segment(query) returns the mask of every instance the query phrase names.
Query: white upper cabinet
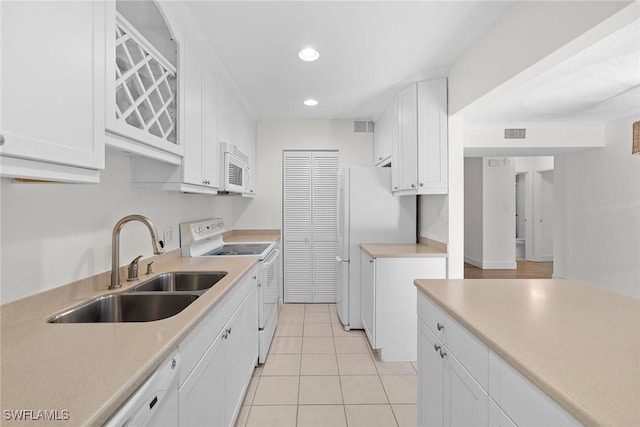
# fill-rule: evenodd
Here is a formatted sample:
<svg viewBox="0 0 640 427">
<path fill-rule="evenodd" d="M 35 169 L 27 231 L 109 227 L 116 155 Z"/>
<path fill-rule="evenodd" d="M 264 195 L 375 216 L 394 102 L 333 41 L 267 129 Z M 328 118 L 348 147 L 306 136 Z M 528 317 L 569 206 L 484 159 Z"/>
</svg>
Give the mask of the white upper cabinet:
<svg viewBox="0 0 640 427">
<path fill-rule="evenodd" d="M 242 195 L 245 197 L 252 197 L 256 195 L 256 165 L 257 161 L 256 132 L 256 123 L 253 117 L 240 101 L 231 88 L 226 84 L 220 81 L 219 90 L 219 101 L 218 105 L 219 111 L 218 133 L 221 146 L 235 152 L 240 151 L 241 162 L 246 160 L 248 165 L 249 181 L 247 190 Z"/>
<path fill-rule="evenodd" d="M 203 102 L 204 98 L 203 87 L 203 58 L 189 37 L 185 37 L 183 48 L 184 65 L 183 70 L 184 126 L 184 156 L 183 160 L 184 174 L 184 182 L 197 185 L 204 184 L 203 173 L 202 148 L 203 126 Z"/>
<path fill-rule="evenodd" d="M 392 191 L 397 195 L 436 194 L 447 194 L 448 188 L 447 147 L 448 143 L 447 130 L 447 82 L 445 78 L 414 83 L 399 93 L 398 98 L 398 138 L 393 150 L 392 175 Z"/>
<path fill-rule="evenodd" d="M 448 148 L 447 81 L 443 78 L 419 82 L 417 87 L 418 99 L 417 109 L 418 115 L 418 194 L 448 194 Z"/>
<path fill-rule="evenodd" d="M 374 144 L 374 164 L 377 166 L 386 166 L 392 162 L 392 155 L 393 147 L 397 144 L 398 132 L 398 97 L 396 96 L 375 123 Z"/>
<path fill-rule="evenodd" d="M 186 30 L 180 55 L 182 77 L 181 81 L 182 97 L 181 109 L 182 113 L 184 155 L 179 166 L 146 158 L 133 157 L 132 180 L 137 189 L 156 189 L 194 193 L 216 194 L 220 184 L 220 162 L 221 156 L 218 142 L 219 86 L 218 79 L 207 62 L 203 49 L 198 48 L 203 44 L 198 42 L 197 37 Z"/>
<path fill-rule="evenodd" d="M 99 170 L 104 168 L 105 42 L 105 2 L 35 2 L 18 1 L 14 2 L 0 2 L 0 81 L 1 85 L 0 108 L 0 176 L 68 182 L 99 182 Z"/>
<path fill-rule="evenodd" d="M 106 105 L 106 116 L 107 144 L 124 151 L 166 162 L 178 164 L 183 153 L 183 146 L 178 133 L 178 93 L 177 45 L 173 35 L 156 2 L 106 2 L 108 10 L 107 16 Z"/>
<path fill-rule="evenodd" d="M 418 162 L 417 157 L 418 146 L 417 119 L 417 91 L 415 83 L 398 94 L 398 136 L 396 148 L 393 155 L 394 161 L 392 165 L 392 179 L 393 191 L 407 191 L 413 193 L 417 191 Z"/>
<path fill-rule="evenodd" d="M 219 127 L 219 109 L 218 105 L 219 97 L 219 83 L 217 78 L 209 66 L 204 68 L 204 96 L 202 112 L 204 116 L 203 121 L 204 127 L 202 145 L 203 181 L 207 187 L 220 188 L 220 174 L 221 156 L 218 137 Z"/>
</svg>

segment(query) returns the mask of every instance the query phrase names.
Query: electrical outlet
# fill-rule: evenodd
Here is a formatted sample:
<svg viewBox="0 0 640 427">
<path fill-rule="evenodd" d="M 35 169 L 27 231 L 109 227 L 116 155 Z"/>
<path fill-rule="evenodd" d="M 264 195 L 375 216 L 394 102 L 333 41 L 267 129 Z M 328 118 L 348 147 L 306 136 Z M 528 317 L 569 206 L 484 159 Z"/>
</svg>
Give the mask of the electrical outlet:
<svg viewBox="0 0 640 427">
<path fill-rule="evenodd" d="M 169 243 L 173 241 L 173 227 L 165 227 L 163 231 L 163 238 L 165 245 L 165 246 Z"/>
</svg>

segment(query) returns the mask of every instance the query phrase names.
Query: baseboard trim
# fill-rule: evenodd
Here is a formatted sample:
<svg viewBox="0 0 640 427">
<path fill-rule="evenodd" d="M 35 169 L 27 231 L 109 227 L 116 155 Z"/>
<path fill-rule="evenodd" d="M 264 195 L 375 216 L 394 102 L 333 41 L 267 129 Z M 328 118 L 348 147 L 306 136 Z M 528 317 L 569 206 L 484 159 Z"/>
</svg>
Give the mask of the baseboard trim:
<svg viewBox="0 0 640 427">
<path fill-rule="evenodd" d="M 486 262 L 482 264 L 482 269 L 505 269 L 516 270 L 517 268 L 517 263 L 513 262 Z"/>
<path fill-rule="evenodd" d="M 544 256 L 539 256 L 536 261 L 541 262 L 549 261 L 553 261 L 553 255 L 542 255 Z"/>
<path fill-rule="evenodd" d="M 552 279 L 569 280 L 568 278 L 558 274 L 554 273 L 552 275 Z"/>
<path fill-rule="evenodd" d="M 464 262 L 472 265 L 479 268 L 483 268 L 482 266 L 482 262 L 476 259 L 469 257 L 465 256 L 464 258 Z"/>
<path fill-rule="evenodd" d="M 488 269 L 486 270 L 495 269 L 502 269 L 517 270 L 517 262 L 510 263 L 512 262 L 483 262 L 479 260 L 470 257 L 464 256 L 464 262 L 472 265 L 481 269 Z"/>
</svg>

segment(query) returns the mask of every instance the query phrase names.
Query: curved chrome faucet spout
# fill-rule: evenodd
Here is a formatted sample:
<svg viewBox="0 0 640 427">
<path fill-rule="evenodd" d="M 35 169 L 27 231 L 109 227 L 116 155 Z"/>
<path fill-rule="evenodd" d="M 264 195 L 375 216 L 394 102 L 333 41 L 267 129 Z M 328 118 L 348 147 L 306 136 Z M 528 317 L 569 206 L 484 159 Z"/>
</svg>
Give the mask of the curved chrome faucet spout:
<svg viewBox="0 0 640 427">
<path fill-rule="evenodd" d="M 112 260 L 111 283 L 109 289 L 117 289 L 121 287 L 119 272 L 119 242 L 120 232 L 126 223 L 133 221 L 138 221 L 143 223 L 149 230 L 155 255 L 158 255 L 164 252 L 164 245 L 162 241 L 158 239 L 158 235 L 157 230 L 153 222 L 145 216 L 133 214 L 135 215 L 129 215 L 118 221 L 114 227 L 112 235 Z"/>
</svg>

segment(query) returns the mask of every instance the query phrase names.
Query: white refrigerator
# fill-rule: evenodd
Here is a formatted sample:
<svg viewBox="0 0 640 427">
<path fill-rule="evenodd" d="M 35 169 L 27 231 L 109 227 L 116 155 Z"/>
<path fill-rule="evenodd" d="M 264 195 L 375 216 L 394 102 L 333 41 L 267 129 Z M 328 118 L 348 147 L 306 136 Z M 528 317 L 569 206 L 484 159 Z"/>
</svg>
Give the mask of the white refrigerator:
<svg viewBox="0 0 640 427">
<path fill-rule="evenodd" d="M 336 303 L 338 315 L 345 329 L 362 329 L 360 306 L 360 243 L 416 243 L 416 196 L 393 197 L 391 190 L 391 168 L 360 167 L 341 170 L 339 179 L 338 214 L 338 253 L 337 260 L 338 266 Z"/>
</svg>

